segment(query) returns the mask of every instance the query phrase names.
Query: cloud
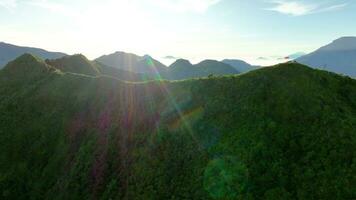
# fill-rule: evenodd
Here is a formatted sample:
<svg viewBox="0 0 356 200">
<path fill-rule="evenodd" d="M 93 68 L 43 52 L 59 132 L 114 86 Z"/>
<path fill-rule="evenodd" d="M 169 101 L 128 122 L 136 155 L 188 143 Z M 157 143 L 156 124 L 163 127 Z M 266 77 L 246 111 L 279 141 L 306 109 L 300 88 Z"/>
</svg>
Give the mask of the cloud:
<svg viewBox="0 0 356 200">
<path fill-rule="evenodd" d="M 343 8 L 347 6 L 347 3 L 343 3 L 341 4 L 333 5 L 326 7 L 325 7 L 321 9 L 320 8 L 318 12 L 324 12 L 338 10 Z"/>
<path fill-rule="evenodd" d="M 6 9 L 11 10 L 17 7 L 17 0 L 0 0 L 0 7 L 2 7 Z"/>
<path fill-rule="evenodd" d="M 317 13 L 332 11 L 340 9 L 346 6 L 347 5 L 346 3 L 338 4 L 325 4 L 307 3 L 304 1 L 296 1 L 278 0 L 270 1 L 270 3 L 275 4 L 275 6 L 271 8 L 267 8 L 266 10 L 268 10 L 278 12 L 284 14 L 296 16 L 300 16 Z"/>
<path fill-rule="evenodd" d="M 223 0 L 150 0 L 150 4 L 151 3 L 160 7 L 167 10 L 175 12 L 185 12 L 202 13 L 206 12 L 210 7 L 222 1 Z"/>
<path fill-rule="evenodd" d="M 162 58 L 164 59 L 175 60 L 180 59 L 178 57 L 172 56 L 166 56 Z"/>
<path fill-rule="evenodd" d="M 258 57 L 257 60 L 269 60 L 269 58 L 265 57 Z"/>
</svg>

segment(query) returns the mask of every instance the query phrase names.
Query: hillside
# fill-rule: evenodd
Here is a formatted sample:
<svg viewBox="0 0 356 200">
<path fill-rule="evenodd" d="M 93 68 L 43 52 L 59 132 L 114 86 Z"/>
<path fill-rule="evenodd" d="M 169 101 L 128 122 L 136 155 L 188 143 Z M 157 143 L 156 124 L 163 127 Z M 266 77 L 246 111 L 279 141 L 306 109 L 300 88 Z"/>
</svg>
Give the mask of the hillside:
<svg viewBox="0 0 356 200">
<path fill-rule="evenodd" d="M 235 76 L 214 77 L 181 81 L 154 81 L 142 83 L 129 83 L 108 77 L 94 77 L 57 71 L 39 59 L 26 54 L 6 66 L 0 73 L 0 194 L 2 199 L 268 199 L 355 199 L 356 168 L 355 159 L 356 131 L 356 80 L 326 72 L 312 69 L 296 63 L 287 63 Z M 22 68 L 33 69 L 25 80 Z"/>
<path fill-rule="evenodd" d="M 52 72 L 59 72 L 54 67 L 47 64 L 44 61 L 37 57 L 30 54 L 23 54 L 14 61 L 9 62 L 0 72 L 1 73 L 7 75 L 0 76 L 0 79 L 3 81 L 0 83 L 7 84 L 27 83 L 29 82 L 46 77 L 47 73 Z"/>
<path fill-rule="evenodd" d="M 119 69 L 136 73 L 149 77 L 149 79 L 159 79 L 180 80 L 185 79 L 202 77 L 206 77 L 210 75 L 224 75 L 235 74 L 240 73 L 231 66 L 227 64 L 213 60 L 206 60 L 193 66 L 188 60 L 179 59 L 171 65 L 172 66 L 167 67 L 158 61 L 147 55 L 145 56 L 139 56 L 134 54 L 122 52 L 116 52 L 109 55 L 105 55 L 98 58 L 95 61 L 104 65 Z"/>
<path fill-rule="evenodd" d="M 242 73 L 248 72 L 252 70 L 258 69 L 259 68 L 258 66 L 254 66 L 248 63 L 247 63 L 244 61 L 236 59 L 225 59 L 222 61 L 220 61 L 226 64 L 230 65 L 236 69 L 238 71 Z"/>
<path fill-rule="evenodd" d="M 2 42 L 0 42 L 0 69 L 4 67 L 7 63 L 22 55 L 23 54 L 27 53 L 36 55 L 43 59 L 54 59 L 62 57 L 66 55 L 66 54 L 58 52 L 51 52 L 41 49 L 37 48 L 27 47 L 18 46 Z"/>
<path fill-rule="evenodd" d="M 103 64 L 107 66 L 113 67 L 127 71 L 130 71 L 136 73 L 142 73 L 150 75 L 162 76 L 166 73 L 167 67 L 158 61 L 147 55 L 145 56 L 139 56 L 131 53 L 119 52 L 115 52 L 115 53 L 107 55 L 102 56 L 96 59 L 95 61 L 96 61 Z"/>
<path fill-rule="evenodd" d="M 171 80 L 179 80 L 192 78 L 207 77 L 211 75 L 219 76 L 226 75 L 238 74 L 239 72 L 231 66 L 227 64 L 213 60 L 205 60 L 195 65 L 193 65 L 187 60 L 181 59 L 176 60 L 172 65 L 171 64 L 168 70 L 168 74 L 167 78 Z"/>
<path fill-rule="evenodd" d="M 84 56 L 80 54 L 75 55 L 71 56 L 67 56 L 57 59 L 51 60 L 47 59 L 46 62 L 47 64 L 51 65 L 60 70 L 63 72 L 68 72 L 82 74 L 92 76 L 97 76 L 101 73 L 100 72 L 97 66 L 96 66 Z"/>
<path fill-rule="evenodd" d="M 49 60 L 48 58 L 46 61 L 47 64 L 52 66 L 62 71 L 63 72 L 67 72 L 86 75 L 91 76 L 110 76 L 121 80 L 134 82 L 148 80 L 153 79 L 153 77 L 145 76 L 144 75 L 115 68 L 107 66 L 95 61 L 88 60 L 84 55 L 78 54 L 79 55 L 67 56 L 57 59 Z"/>
<path fill-rule="evenodd" d="M 356 37 L 342 37 L 325 46 L 322 47 L 315 51 L 311 53 L 296 59 L 297 62 L 311 66 L 320 69 L 326 70 L 337 73 L 347 75 L 352 77 L 356 77 Z"/>
</svg>

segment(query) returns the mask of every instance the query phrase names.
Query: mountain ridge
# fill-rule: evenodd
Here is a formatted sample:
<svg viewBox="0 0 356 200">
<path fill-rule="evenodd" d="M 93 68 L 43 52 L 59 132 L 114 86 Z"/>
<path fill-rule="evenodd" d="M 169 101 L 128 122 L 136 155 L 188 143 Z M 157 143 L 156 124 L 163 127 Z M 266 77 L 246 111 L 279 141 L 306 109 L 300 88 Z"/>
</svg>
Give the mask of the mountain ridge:
<svg viewBox="0 0 356 200">
<path fill-rule="evenodd" d="M 168 79 L 173 80 L 179 80 L 192 78 L 196 78 L 207 77 L 210 75 L 217 75 L 215 76 L 227 75 L 238 74 L 239 72 L 229 65 L 215 60 L 204 60 L 194 65 L 190 63 L 190 61 L 183 59 L 178 59 L 168 67 Z"/>
<path fill-rule="evenodd" d="M 242 60 L 236 59 L 225 59 L 220 62 L 222 62 L 228 64 L 232 66 L 237 70 L 242 73 L 257 69 L 259 68 L 256 66 L 254 66 Z"/>
<path fill-rule="evenodd" d="M 26 74 L 33 81 L 12 83 L 3 80 L 7 75 L 0 69 L 0 144 L 0 174 L 0 188 L 4 199 L 26 199 L 38 197 L 49 199 L 153 199 L 176 199 L 181 197 L 187 199 L 279 199 L 292 199 L 296 196 L 302 199 L 352 199 L 354 192 L 352 184 L 353 177 L 354 133 L 356 109 L 356 80 L 291 62 L 232 76 L 212 76 L 205 78 L 180 81 L 155 80 L 143 83 L 127 83 L 111 77 L 102 76 L 98 77 L 67 73 L 54 73 L 50 76 L 33 77 Z M 33 57 L 28 60 L 47 66 Z"/>
<path fill-rule="evenodd" d="M 65 53 L 57 52 L 53 52 L 47 51 L 43 49 L 31 47 L 19 46 L 3 42 L 0 42 L 0 69 L 4 67 L 7 63 L 15 59 L 25 53 L 28 53 L 33 54 L 42 58 L 43 59 L 53 59 L 62 57 L 66 55 Z"/>
<path fill-rule="evenodd" d="M 341 74 L 347 75 L 352 77 L 356 77 L 356 37 L 344 37 L 337 39 L 330 43 L 322 47 L 311 53 L 296 59 L 297 62 L 316 68 L 330 71 Z"/>
<path fill-rule="evenodd" d="M 108 66 L 117 68 L 122 69 L 127 71 L 131 71 L 137 73 L 146 73 L 155 75 L 156 74 L 164 74 L 167 69 L 166 70 L 167 67 L 158 61 L 149 56 L 149 58 L 147 55 L 143 56 L 139 56 L 135 54 L 131 53 L 127 53 L 122 51 L 117 51 L 111 54 L 105 55 L 104 55 L 100 57 L 95 59 L 95 60 Z"/>
</svg>

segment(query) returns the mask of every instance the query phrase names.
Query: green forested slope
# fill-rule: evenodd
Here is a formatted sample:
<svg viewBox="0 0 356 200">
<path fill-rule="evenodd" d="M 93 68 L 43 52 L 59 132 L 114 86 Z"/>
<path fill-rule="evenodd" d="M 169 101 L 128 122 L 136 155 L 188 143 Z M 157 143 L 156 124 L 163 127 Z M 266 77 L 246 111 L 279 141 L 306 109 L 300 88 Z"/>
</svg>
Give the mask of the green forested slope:
<svg viewBox="0 0 356 200">
<path fill-rule="evenodd" d="M 354 199 L 356 182 L 355 146 L 356 142 L 356 80 L 312 69 L 302 65 L 291 63 L 258 70 L 238 76 L 230 76 L 172 82 L 156 81 L 141 83 L 129 83 L 106 77 L 94 77 L 64 73 L 31 56 L 27 55 L 16 60 L 0 71 L 0 194 L 2 199 Z M 23 69 L 33 69 L 23 74 Z"/>
<path fill-rule="evenodd" d="M 225 63 L 213 60 L 205 60 L 197 64 L 193 65 L 187 60 L 181 59 L 176 60 L 173 64 L 169 66 L 167 74 L 167 76 L 163 78 L 165 78 L 171 80 L 182 80 L 186 79 L 199 78 L 211 76 L 218 76 L 239 74 L 240 72 L 238 71 L 233 67 Z"/>
<path fill-rule="evenodd" d="M 153 77 L 144 76 L 140 74 L 119 69 L 107 66 L 104 65 L 96 61 L 90 61 L 84 56 L 80 54 L 76 54 L 78 55 L 66 56 L 61 58 L 49 60 L 47 58 L 46 63 L 64 72 L 87 75 L 90 76 L 111 76 L 111 77 L 126 81 L 132 81 L 136 82 L 138 81 L 142 81 L 146 79 L 153 79 Z"/>
</svg>

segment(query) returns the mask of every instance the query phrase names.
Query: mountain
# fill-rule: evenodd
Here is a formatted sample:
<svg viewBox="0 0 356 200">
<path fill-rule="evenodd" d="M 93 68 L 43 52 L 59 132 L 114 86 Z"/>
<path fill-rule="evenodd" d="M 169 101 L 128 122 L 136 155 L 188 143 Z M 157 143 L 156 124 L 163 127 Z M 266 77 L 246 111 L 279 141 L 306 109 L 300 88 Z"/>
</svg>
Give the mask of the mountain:
<svg viewBox="0 0 356 200">
<path fill-rule="evenodd" d="M 177 79 L 175 80 L 185 79 L 188 77 L 192 77 L 197 76 L 198 73 L 193 64 L 190 63 L 190 61 L 183 59 L 179 59 L 177 60 L 169 66 L 169 73 L 170 79 Z"/>
<path fill-rule="evenodd" d="M 356 127 L 356 80 L 331 73 L 312 69 L 296 63 L 288 63 L 256 70 L 236 76 L 226 76 L 180 81 L 153 81 L 142 83 L 130 83 L 106 76 L 85 76 L 75 73 L 64 73 L 54 69 L 43 61 L 30 55 L 25 55 L 8 64 L 0 73 L 0 199 L 212 199 L 354 199 Z"/>
<path fill-rule="evenodd" d="M 105 55 L 100 57 L 95 60 L 96 61 L 103 64 L 107 66 L 114 67 L 120 69 L 137 73 L 141 73 L 160 76 L 164 76 L 167 70 L 167 67 L 158 61 L 147 55 L 143 56 L 139 56 L 131 53 L 120 52 L 116 52 L 114 53 L 109 55 Z"/>
<path fill-rule="evenodd" d="M 66 54 L 58 52 L 50 52 L 42 49 L 36 48 L 18 46 L 2 42 L 0 42 L 0 69 L 6 65 L 9 62 L 22 55 L 22 54 L 27 53 L 35 55 L 43 59 L 54 59 L 62 57 L 66 55 Z"/>
<path fill-rule="evenodd" d="M 30 54 L 23 54 L 14 61 L 9 62 L 0 72 L 7 75 L 1 77 L 3 81 L 7 81 L 5 82 L 10 83 L 24 82 L 31 81 L 34 79 L 43 78 L 48 74 L 46 73 L 58 71 L 53 67 L 49 65 L 48 65 L 42 60 L 41 59 Z"/>
<path fill-rule="evenodd" d="M 227 64 L 218 61 L 212 60 L 205 60 L 195 65 L 193 65 L 187 60 L 181 59 L 179 59 L 173 63 L 169 68 L 168 73 L 168 78 L 172 80 L 177 80 L 202 77 L 207 77 L 210 75 L 214 75 L 218 76 L 225 75 L 238 74 L 239 72 L 231 66 Z"/>
<path fill-rule="evenodd" d="M 89 61 L 84 55 L 79 54 L 71 56 L 67 56 L 57 59 L 50 60 L 48 59 L 47 58 L 46 63 L 53 66 L 58 69 L 64 72 L 68 72 L 81 74 L 93 76 L 97 76 L 101 73 L 100 72 L 97 66 L 95 66 L 93 62 Z"/>
<path fill-rule="evenodd" d="M 253 70 L 260 68 L 256 66 L 253 66 L 249 64 L 244 61 L 236 59 L 226 59 L 222 61 L 224 63 L 232 66 L 238 71 L 242 73 L 243 73 Z"/>
<path fill-rule="evenodd" d="M 311 66 L 316 68 L 330 71 L 341 74 L 347 75 L 352 77 L 356 77 L 356 37 L 343 37 L 334 41 L 330 44 L 326 45 L 311 53 L 296 59 L 297 62 Z"/>
<path fill-rule="evenodd" d="M 143 81 L 149 79 L 153 79 L 153 77 L 144 76 L 144 75 L 123 70 L 107 66 L 95 61 L 91 61 L 87 59 L 84 55 L 78 54 L 77 55 L 67 56 L 58 59 L 46 60 L 46 64 L 50 65 L 63 72 L 75 73 L 80 74 L 92 76 L 110 76 L 121 80 L 134 82 Z"/>
<path fill-rule="evenodd" d="M 158 61 L 147 55 L 143 56 L 138 56 L 134 54 L 122 52 L 116 52 L 109 55 L 105 55 L 98 58 L 95 61 L 102 64 L 120 69 L 137 73 L 145 75 L 149 77 L 154 77 L 162 79 L 178 80 L 185 79 L 201 77 L 206 77 L 210 75 L 218 75 L 235 74 L 239 73 L 235 69 L 228 65 L 217 61 L 211 60 L 206 60 L 193 66 L 189 61 L 183 59 L 179 59 L 173 63 L 170 67 L 167 67 Z"/>
<path fill-rule="evenodd" d="M 209 74 L 216 75 L 223 75 L 232 74 L 236 74 L 240 73 L 231 66 L 221 62 L 214 60 L 205 60 L 195 65 L 195 67 L 199 69 L 200 72 L 206 76 L 211 75 Z"/>
</svg>

